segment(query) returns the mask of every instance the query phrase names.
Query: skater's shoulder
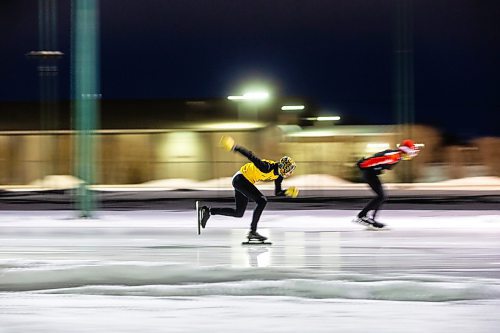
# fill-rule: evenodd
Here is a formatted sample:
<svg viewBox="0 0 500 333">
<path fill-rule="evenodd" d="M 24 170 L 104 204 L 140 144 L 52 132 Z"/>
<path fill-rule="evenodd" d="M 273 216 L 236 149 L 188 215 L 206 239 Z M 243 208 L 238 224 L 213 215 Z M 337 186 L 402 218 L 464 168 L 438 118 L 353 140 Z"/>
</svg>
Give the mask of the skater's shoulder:
<svg viewBox="0 0 500 333">
<path fill-rule="evenodd" d="M 372 157 L 376 157 L 392 155 L 400 154 L 400 151 L 396 149 L 387 149 L 382 151 L 381 151 L 374 154 Z"/>
</svg>

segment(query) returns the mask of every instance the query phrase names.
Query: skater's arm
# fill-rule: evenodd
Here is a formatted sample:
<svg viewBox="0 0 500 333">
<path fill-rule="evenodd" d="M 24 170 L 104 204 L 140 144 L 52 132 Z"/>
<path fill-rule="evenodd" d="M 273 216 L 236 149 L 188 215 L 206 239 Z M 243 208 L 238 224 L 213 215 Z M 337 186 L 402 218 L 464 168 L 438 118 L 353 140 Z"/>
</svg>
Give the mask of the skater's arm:
<svg viewBox="0 0 500 333">
<path fill-rule="evenodd" d="M 235 145 L 233 150 L 238 152 L 249 159 L 261 172 L 268 173 L 272 171 L 273 169 L 273 164 L 266 161 L 264 161 L 259 158 L 250 151 L 243 147 L 239 145 Z"/>
<path fill-rule="evenodd" d="M 274 181 L 275 185 L 275 196 L 285 196 L 285 192 L 282 188 L 281 183 L 282 185 L 283 178 L 284 177 L 280 176 Z"/>
<path fill-rule="evenodd" d="M 275 181 L 275 196 L 285 196 L 295 198 L 299 195 L 299 190 L 295 187 L 294 186 L 290 187 L 286 190 L 281 189 L 281 184 L 283 180 L 283 176 L 279 176 Z"/>
</svg>

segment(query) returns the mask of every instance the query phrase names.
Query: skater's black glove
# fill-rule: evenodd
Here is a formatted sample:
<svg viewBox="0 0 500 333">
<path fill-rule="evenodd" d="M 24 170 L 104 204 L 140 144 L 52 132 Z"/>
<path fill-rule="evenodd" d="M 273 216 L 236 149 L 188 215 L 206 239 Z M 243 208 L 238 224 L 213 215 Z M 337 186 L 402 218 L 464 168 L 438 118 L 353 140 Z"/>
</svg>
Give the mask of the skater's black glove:
<svg viewBox="0 0 500 333">
<path fill-rule="evenodd" d="M 285 192 L 286 192 L 285 190 L 281 190 L 279 191 L 275 191 L 275 196 L 277 196 L 281 197 L 286 196 Z"/>
</svg>

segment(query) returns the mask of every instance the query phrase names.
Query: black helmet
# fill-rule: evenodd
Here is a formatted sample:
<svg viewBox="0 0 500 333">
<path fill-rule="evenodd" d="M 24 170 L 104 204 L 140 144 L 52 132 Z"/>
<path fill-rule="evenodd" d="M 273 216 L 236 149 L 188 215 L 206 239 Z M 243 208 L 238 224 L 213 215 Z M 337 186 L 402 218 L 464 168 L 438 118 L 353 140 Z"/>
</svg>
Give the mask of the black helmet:
<svg viewBox="0 0 500 333">
<path fill-rule="evenodd" d="M 278 172 L 281 176 L 286 178 L 287 177 L 291 175 L 296 167 L 296 165 L 295 161 L 291 158 L 287 156 L 283 156 L 278 163 Z"/>
</svg>

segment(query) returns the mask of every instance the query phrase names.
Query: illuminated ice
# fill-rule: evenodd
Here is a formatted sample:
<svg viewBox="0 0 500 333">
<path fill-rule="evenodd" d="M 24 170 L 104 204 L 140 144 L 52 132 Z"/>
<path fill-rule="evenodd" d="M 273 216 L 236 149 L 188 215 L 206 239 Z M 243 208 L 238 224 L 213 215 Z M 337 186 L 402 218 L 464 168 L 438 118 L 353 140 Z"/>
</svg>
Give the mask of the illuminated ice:
<svg viewBox="0 0 500 333">
<path fill-rule="evenodd" d="M 497 332 L 500 325 L 500 220 L 500 211 L 382 211 L 379 218 L 391 228 L 385 231 L 368 231 L 350 221 L 356 212 L 347 210 L 294 211 L 264 211 L 259 230 L 273 241 L 273 246 L 241 246 L 249 224 L 251 210 L 241 219 L 218 216 L 212 217 L 201 235 L 197 235 L 195 212 L 176 211 L 97 212 L 96 219 L 83 220 L 73 218 L 74 213 L 65 211 L 22 212 L 4 211 L 0 219 L 0 332 L 200 332 L 208 329 L 217 332 L 295 332 L 300 330 L 310 332 Z"/>
</svg>

